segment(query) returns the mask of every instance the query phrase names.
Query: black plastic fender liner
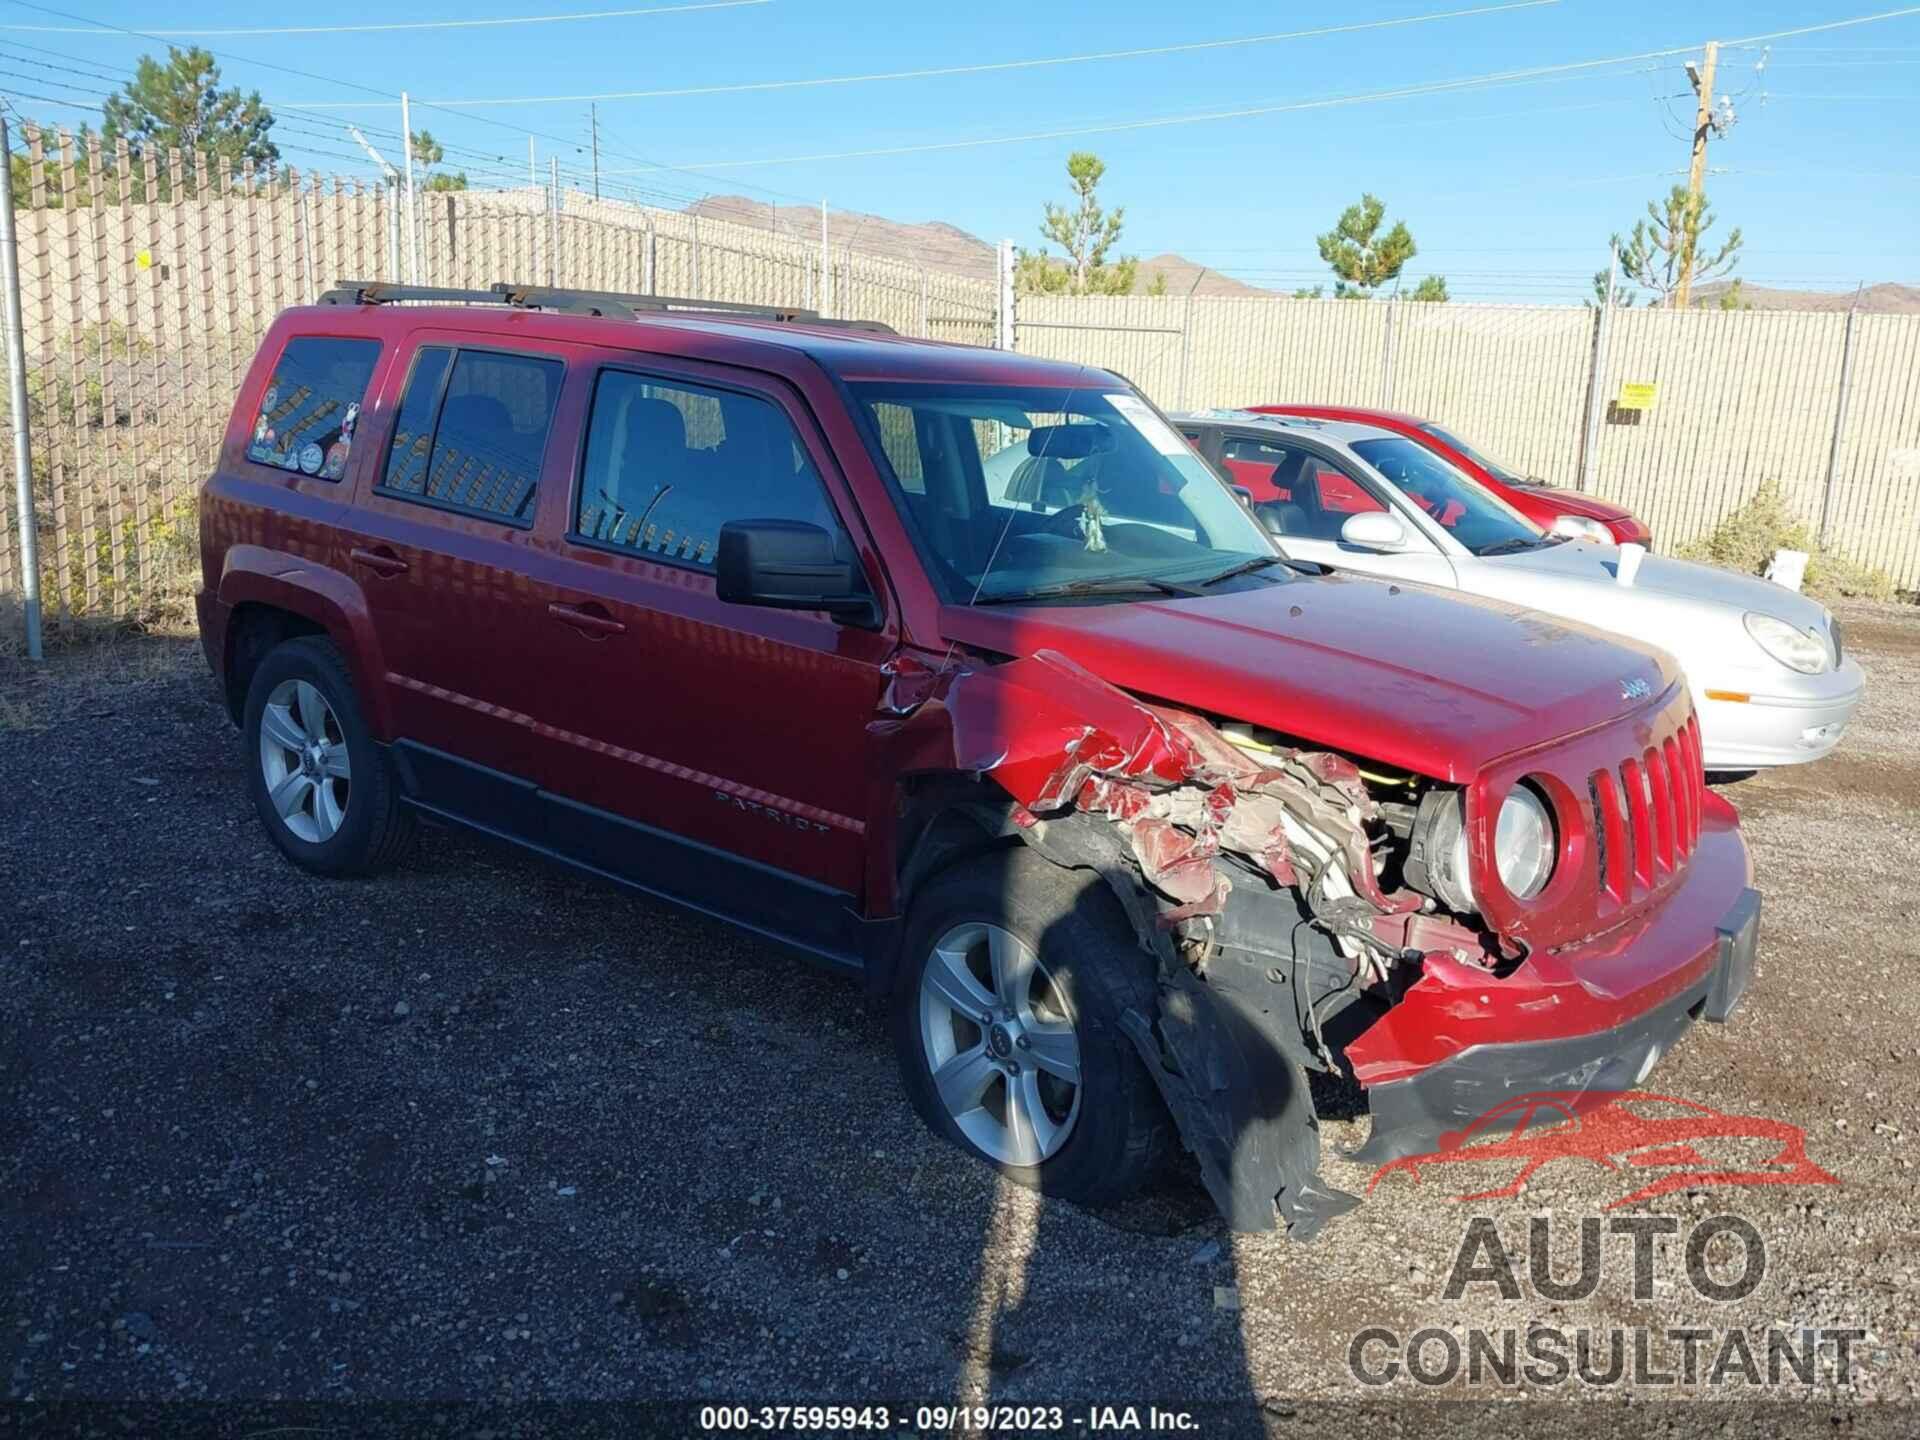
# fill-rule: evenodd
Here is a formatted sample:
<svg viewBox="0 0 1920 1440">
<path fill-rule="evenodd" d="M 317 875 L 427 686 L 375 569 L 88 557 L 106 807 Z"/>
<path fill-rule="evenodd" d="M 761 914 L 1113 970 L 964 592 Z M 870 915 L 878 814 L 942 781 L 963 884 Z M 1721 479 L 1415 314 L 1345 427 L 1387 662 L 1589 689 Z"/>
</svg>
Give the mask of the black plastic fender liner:
<svg viewBox="0 0 1920 1440">
<path fill-rule="evenodd" d="M 1103 878 L 1131 919 L 1142 947 L 1157 957 L 1161 977 L 1159 1015 L 1151 1017 L 1129 1010 L 1121 1022 L 1169 1106 L 1185 1146 L 1197 1157 L 1206 1189 L 1235 1231 L 1267 1232 L 1284 1223 L 1292 1239 L 1310 1240 L 1325 1222 L 1359 1204 L 1357 1198 L 1326 1186 L 1318 1178 L 1319 1130 L 1304 1066 L 1312 1057 L 1298 1018 L 1308 998 L 1335 988 L 1350 971 L 1325 934 L 1303 923 L 1307 912 L 1293 891 L 1265 893 L 1251 884 L 1234 891 L 1216 925 L 1232 939 L 1250 924 L 1266 933 L 1257 953 L 1225 948 L 1217 953 L 1205 978 L 1196 975 L 1175 948 L 1171 932 L 1160 924 L 1161 903 L 1144 885 L 1130 853 L 1112 827 L 1079 814 L 1010 830 L 1055 865 L 1093 870 Z"/>
<path fill-rule="evenodd" d="M 1199 1161 L 1204 1185 L 1235 1231 L 1264 1232 L 1284 1223 L 1291 1238 L 1309 1241 L 1326 1221 L 1356 1206 L 1358 1199 L 1323 1185 L 1318 1176 L 1320 1136 L 1304 1067 L 1276 1044 L 1266 1024 L 1232 992 L 1214 989 L 1183 971 L 1163 981 L 1158 1023 L 1132 1010 L 1121 1021 L 1170 1106 L 1183 1139 Z"/>
</svg>

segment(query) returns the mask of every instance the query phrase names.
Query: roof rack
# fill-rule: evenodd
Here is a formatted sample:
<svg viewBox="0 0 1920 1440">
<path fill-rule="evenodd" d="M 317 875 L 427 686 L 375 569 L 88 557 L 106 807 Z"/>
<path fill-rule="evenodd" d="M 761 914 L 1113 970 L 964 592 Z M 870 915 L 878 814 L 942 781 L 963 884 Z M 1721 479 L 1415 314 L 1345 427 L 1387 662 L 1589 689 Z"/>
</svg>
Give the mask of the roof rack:
<svg viewBox="0 0 1920 1440">
<path fill-rule="evenodd" d="M 490 304 L 634 320 L 643 312 L 734 315 L 790 323 L 795 322 L 881 334 L 897 334 L 893 327 L 877 321 L 827 319 L 806 307 L 770 306 L 635 293 L 596 291 L 498 281 L 485 290 L 410 285 L 393 282 L 342 280 L 319 297 L 320 304 L 345 305 L 427 302 Z"/>
</svg>

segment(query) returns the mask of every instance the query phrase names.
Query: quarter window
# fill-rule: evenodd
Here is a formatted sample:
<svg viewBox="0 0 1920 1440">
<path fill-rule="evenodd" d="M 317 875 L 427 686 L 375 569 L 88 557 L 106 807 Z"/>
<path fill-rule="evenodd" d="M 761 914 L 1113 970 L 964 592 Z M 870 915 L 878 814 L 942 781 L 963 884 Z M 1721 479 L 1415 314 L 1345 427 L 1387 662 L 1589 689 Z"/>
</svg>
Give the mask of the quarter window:
<svg viewBox="0 0 1920 1440">
<path fill-rule="evenodd" d="M 608 370 L 596 383 L 580 490 L 576 500 L 575 533 L 579 537 L 680 564 L 712 569 L 721 525 L 733 520 L 794 519 L 834 530 L 839 524 L 815 469 L 784 412 L 770 401 L 746 394 Z"/>
<path fill-rule="evenodd" d="M 540 469 L 565 366 L 560 360 L 487 351 L 424 347 L 419 353 L 400 408 L 382 490 L 403 497 L 521 525 L 530 524 Z"/>
<path fill-rule="evenodd" d="M 336 481 L 344 474 L 360 409 L 380 351 L 378 340 L 298 336 L 289 339 L 264 392 L 245 454 L 253 463 Z"/>
</svg>

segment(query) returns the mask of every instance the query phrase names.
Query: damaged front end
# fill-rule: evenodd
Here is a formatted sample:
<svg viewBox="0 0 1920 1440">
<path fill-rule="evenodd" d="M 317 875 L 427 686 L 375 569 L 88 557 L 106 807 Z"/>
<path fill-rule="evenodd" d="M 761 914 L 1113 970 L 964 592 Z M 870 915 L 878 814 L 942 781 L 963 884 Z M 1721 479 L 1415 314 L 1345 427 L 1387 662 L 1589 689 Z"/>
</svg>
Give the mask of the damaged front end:
<svg viewBox="0 0 1920 1440">
<path fill-rule="evenodd" d="M 1236 1230 L 1270 1230 L 1277 1222 L 1302 1239 L 1358 1201 L 1320 1182 L 1318 1126 L 1307 1071 L 1341 1074 L 1344 1043 L 1390 1010 L 1432 957 L 1492 977 L 1506 959 L 1496 938 L 1437 911 L 1434 900 L 1406 886 L 1400 865 L 1412 804 L 1376 796 L 1354 760 L 1337 754 L 1266 743 L 1188 712 L 1139 702 L 1057 653 L 1042 651 L 1027 659 L 939 677 L 923 674 L 896 715 L 937 699 L 949 713 L 956 769 L 994 780 L 1010 800 L 999 823 L 1056 864 L 1099 871 L 1119 898 L 1160 974 L 1158 1014 L 1128 1013 L 1122 1022 L 1164 1095 L 1213 1197 Z M 1426 784 L 1417 777 L 1385 777 L 1401 790 Z"/>
</svg>

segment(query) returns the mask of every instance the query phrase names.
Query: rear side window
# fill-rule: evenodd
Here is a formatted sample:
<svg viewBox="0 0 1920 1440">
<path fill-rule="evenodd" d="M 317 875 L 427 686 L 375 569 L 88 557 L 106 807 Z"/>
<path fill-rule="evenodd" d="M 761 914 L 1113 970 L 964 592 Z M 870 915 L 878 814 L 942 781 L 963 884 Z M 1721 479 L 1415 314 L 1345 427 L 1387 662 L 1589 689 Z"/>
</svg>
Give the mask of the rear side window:
<svg viewBox="0 0 1920 1440">
<path fill-rule="evenodd" d="M 359 412 L 380 351 L 380 342 L 371 339 L 295 336 L 288 341 L 265 389 L 245 453 L 248 460 L 280 469 L 337 481 L 345 471 Z"/>
<path fill-rule="evenodd" d="M 721 525 L 733 520 L 796 519 L 836 531 L 840 524 L 785 412 L 768 400 L 742 393 L 609 370 L 601 374 L 595 388 L 581 483 L 576 501 L 575 534 L 582 538 L 667 561 L 712 569 Z"/>
<path fill-rule="evenodd" d="M 424 346 L 417 356 L 400 407 L 381 492 L 522 526 L 530 524 L 541 464 L 564 372 L 564 362 L 537 356 Z"/>
</svg>

